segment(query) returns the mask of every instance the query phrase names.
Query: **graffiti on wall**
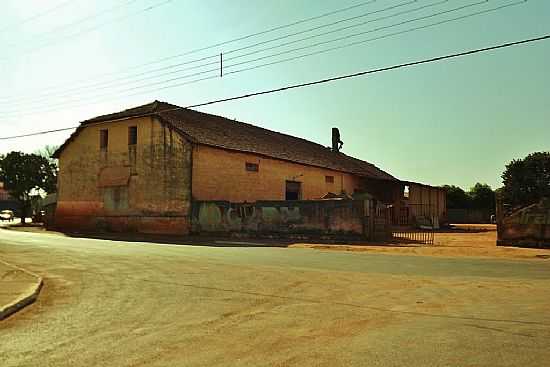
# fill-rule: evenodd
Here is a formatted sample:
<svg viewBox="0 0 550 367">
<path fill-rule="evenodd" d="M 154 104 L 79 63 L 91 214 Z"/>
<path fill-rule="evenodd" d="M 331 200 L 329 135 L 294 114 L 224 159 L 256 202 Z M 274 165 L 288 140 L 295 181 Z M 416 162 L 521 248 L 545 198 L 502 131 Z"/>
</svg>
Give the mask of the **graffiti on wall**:
<svg viewBox="0 0 550 367">
<path fill-rule="evenodd" d="M 535 224 L 543 225 L 550 224 L 550 206 L 546 204 L 541 203 L 535 204 L 519 210 L 504 219 L 506 223 L 526 225 Z"/>
<path fill-rule="evenodd" d="M 252 230 L 257 230 L 262 226 L 270 226 L 298 224 L 302 220 L 299 207 L 259 206 L 247 204 L 232 204 L 228 202 L 202 202 L 198 204 L 198 212 L 194 220 L 195 224 L 199 226 L 198 229 L 204 231 L 229 231 Z"/>
<path fill-rule="evenodd" d="M 539 247 L 542 246 L 546 247 L 550 245 L 550 201 L 544 200 L 537 204 L 534 204 L 518 210 L 504 217 L 498 224 L 498 243 L 503 245 L 514 244 L 523 245 L 527 244 Z"/>
<path fill-rule="evenodd" d="M 208 232 L 264 232 L 287 233 L 310 233 L 314 232 L 318 234 L 340 232 L 344 232 L 361 234 L 363 230 L 361 213 L 363 209 L 350 201 L 335 203 L 327 201 L 290 202 L 284 201 L 276 202 L 236 203 L 213 201 L 193 202 L 192 213 L 192 228 L 195 233 Z"/>
</svg>

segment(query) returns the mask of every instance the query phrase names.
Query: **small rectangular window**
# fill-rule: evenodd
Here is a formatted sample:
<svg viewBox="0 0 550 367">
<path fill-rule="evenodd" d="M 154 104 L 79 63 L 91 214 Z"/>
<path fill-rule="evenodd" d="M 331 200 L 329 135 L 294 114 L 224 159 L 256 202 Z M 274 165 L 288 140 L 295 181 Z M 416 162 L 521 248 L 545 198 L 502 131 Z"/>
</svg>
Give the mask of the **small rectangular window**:
<svg viewBox="0 0 550 367">
<path fill-rule="evenodd" d="M 325 182 L 328 183 L 334 183 L 334 176 L 325 176 Z"/>
<path fill-rule="evenodd" d="M 132 126 L 128 127 L 128 145 L 136 145 L 137 143 L 137 126 Z"/>
<path fill-rule="evenodd" d="M 404 186 L 403 197 L 407 199 L 410 197 L 410 187 L 407 185 Z"/>
<path fill-rule="evenodd" d="M 107 150 L 108 146 L 108 130 L 104 129 L 105 130 L 100 130 L 100 150 L 105 151 Z"/>
<path fill-rule="evenodd" d="M 252 163 L 246 162 L 245 167 L 246 171 L 254 172 L 258 172 L 259 170 L 259 164 L 255 163 Z"/>
</svg>

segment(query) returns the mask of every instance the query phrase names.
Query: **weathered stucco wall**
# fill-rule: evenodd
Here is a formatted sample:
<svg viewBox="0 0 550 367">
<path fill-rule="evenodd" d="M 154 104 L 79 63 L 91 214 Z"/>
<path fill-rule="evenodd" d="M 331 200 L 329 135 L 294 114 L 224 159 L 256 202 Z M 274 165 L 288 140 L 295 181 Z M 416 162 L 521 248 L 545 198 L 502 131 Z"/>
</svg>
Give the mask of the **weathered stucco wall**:
<svg viewBox="0 0 550 367">
<path fill-rule="evenodd" d="M 448 209 L 447 214 L 447 218 L 449 223 L 457 224 L 480 223 L 491 223 L 491 214 L 492 214 L 490 210 L 472 209 Z"/>
<path fill-rule="evenodd" d="M 197 200 L 225 200 L 233 202 L 253 202 L 259 200 L 285 200 L 285 184 L 286 180 L 301 182 L 302 190 L 302 200 L 319 199 L 329 192 L 340 194 L 343 190 L 350 195 L 360 186 L 358 178 L 349 174 L 326 169 L 302 165 L 280 160 L 272 159 L 253 154 L 230 151 L 198 144 L 193 153 L 193 197 Z M 251 172 L 246 170 L 245 166 L 246 162 L 258 164 L 259 172 Z M 326 176 L 334 176 L 334 182 L 326 183 Z"/>
<path fill-rule="evenodd" d="M 151 117 L 144 117 L 95 125 L 84 128 L 62 152 L 59 158 L 60 171 L 58 180 L 59 192 L 56 214 L 56 226 L 63 229 L 82 230 L 98 230 L 137 231 L 147 233 L 166 233 L 183 234 L 189 231 L 191 164 L 192 145 L 181 136 Z M 100 150 L 99 136 L 102 129 L 109 129 L 108 149 L 105 153 Z M 133 148 L 128 146 L 128 130 L 129 126 L 137 126 L 137 145 Z"/>
<path fill-rule="evenodd" d="M 424 216 L 437 215 L 440 221 L 445 221 L 447 214 L 447 210 L 446 193 L 444 189 L 436 187 L 432 187 L 418 184 L 409 184 L 409 197 L 406 201 L 407 206 L 409 206 L 411 216 Z"/>
<path fill-rule="evenodd" d="M 363 236 L 365 223 L 364 214 L 364 202 L 357 200 L 321 200 L 317 201 L 259 201 L 250 204 L 244 203 L 232 203 L 225 201 L 198 201 L 193 203 L 192 218 L 192 226 L 193 232 L 202 234 L 223 233 L 232 233 L 241 235 L 252 234 L 256 236 L 282 236 L 287 235 L 309 237 L 320 237 L 333 235 L 359 237 Z"/>
</svg>

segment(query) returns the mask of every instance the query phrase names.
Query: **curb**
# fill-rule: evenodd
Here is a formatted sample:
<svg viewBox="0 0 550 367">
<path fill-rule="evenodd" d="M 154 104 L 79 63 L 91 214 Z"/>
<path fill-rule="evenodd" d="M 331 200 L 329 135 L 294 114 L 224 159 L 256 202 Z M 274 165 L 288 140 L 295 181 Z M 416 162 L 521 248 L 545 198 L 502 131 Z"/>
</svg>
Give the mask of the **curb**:
<svg viewBox="0 0 550 367">
<path fill-rule="evenodd" d="M 0 262 L 7 266 L 17 270 L 25 273 L 35 278 L 37 282 L 31 289 L 19 298 L 14 300 L 10 303 L 6 305 L 0 305 L 0 321 L 5 319 L 17 312 L 21 310 L 25 307 L 35 302 L 42 288 L 44 283 L 42 277 L 29 271 L 19 267 L 15 266 L 4 261 L 0 259 Z"/>
</svg>

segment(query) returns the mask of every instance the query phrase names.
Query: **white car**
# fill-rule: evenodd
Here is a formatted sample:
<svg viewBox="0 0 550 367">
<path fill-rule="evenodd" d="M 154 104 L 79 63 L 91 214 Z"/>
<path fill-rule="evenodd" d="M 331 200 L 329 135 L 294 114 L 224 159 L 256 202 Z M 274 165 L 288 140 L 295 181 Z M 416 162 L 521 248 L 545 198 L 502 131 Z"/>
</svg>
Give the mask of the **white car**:
<svg viewBox="0 0 550 367">
<path fill-rule="evenodd" d="M 0 211 L 0 220 L 3 221 L 13 221 L 14 217 L 14 212 L 10 210 L 2 210 L 4 211 Z"/>
</svg>

